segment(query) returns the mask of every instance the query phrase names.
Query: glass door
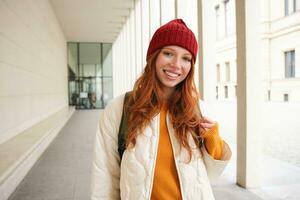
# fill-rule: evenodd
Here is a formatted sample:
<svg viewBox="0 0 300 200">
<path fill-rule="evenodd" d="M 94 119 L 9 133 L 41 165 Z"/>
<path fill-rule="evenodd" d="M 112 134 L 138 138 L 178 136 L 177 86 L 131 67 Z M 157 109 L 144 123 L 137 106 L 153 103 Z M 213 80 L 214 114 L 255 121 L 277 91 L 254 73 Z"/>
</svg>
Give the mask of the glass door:
<svg viewBox="0 0 300 200">
<path fill-rule="evenodd" d="M 68 43 L 68 58 L 69 80 L 69 105 L 74 105 L 78 109 L 87 109 L 104 108 L 107 103 L 112 97 L 112 55 L 111 51 L 112 45 L 107 43 L 108 44 L 96 43 Z"/>
</svg>

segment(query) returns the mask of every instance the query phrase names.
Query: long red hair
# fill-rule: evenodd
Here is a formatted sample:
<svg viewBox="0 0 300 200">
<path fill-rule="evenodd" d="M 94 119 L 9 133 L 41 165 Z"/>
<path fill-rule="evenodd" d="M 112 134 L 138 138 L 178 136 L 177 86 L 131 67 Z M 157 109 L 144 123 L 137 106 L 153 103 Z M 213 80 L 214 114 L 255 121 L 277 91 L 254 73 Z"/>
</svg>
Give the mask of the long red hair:
<svg viewBox="0 0 300 200">
<path fill-rule="evenodd" d="M 162 86 L 156 74 L 156 60 L 161 50 L 157 50 L 147 61 L 147 63 L 143 73 L 135 83 L 132 93 L 131 102 L 129 108 L 129 113 L 126 144 L 127 148 L 133 147 L 136 143 L 137 136 L 142 133 L 146 126 L 149 125 L 153 117 L 159 113 L 163 103 L 164 102 Z M 176 133 L 176 136 L 181 146 L 187 149 L 191 160 L 192 151 L 188 141 L 188 136 L 190 133 L 197 142 L 199 138 L 199 125 L 201 116 L 198 104 L 199 100 L 199 96 L 195 86 L 194 78 L 194 62 L 191 60 L 191 67 L 186 79 L 179 83 L 169 99 L 168 106 L 172 124 Z"/>
</svg>

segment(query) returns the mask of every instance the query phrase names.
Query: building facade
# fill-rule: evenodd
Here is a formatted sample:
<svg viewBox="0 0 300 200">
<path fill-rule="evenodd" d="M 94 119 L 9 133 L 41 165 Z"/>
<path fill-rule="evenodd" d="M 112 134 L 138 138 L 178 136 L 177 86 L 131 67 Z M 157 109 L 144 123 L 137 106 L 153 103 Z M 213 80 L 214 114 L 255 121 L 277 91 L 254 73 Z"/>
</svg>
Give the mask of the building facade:
<svg viewBox="0 0 300 200">
<path fill-rule="evenodd" d="M 262 68 L 263 92 L 265 101 L 300 101 L 300 11 L 300 0 L 287 0 L 277 1 L 265 0 L 260 2 L 260 20 L 261 40 Z M 236 100 L 236 50 L 235 9 L 235 1 L 231 0 L 216 0 L 215 5 L 216 37 L 216 63 L 215 67 L 216 79 L 216 99 L 221 100 Z"/>
</svg>

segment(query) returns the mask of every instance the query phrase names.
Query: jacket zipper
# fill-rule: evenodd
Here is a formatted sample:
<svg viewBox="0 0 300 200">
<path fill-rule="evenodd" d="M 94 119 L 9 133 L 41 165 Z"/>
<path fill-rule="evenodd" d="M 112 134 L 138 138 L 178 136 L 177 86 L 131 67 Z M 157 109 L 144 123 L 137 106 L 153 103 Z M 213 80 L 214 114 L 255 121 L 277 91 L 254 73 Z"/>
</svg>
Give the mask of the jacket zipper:
<svg viewBox="0 0 300 200">
<path fill-rule="evenodd" d="M 156 131 L 158 132 L 156 137 L 158 137 L 156 141 L 154 161 L 153 161 L 154 163 L 153 164 L 151 178 L 150 185 L 150 189 L 148 193 L 148 199 L 150 200 L 152 191 L 153 183 L 154 176 L 156 163 L 158 148 L 159 141 L 160 137 L 159 126 L 161 124 L 157 123 L 160 122 L 160 113 L 159 115 L 156 120 L 157 120 L 156 123 L 156 129 L 157 127 Z"/>
<path fill-rule="evenodd" d="M 174 160 L 177 173 L 179 181 L 180 189 L 182 200 L 186 199 L 184 198 L 184 194 L 182 190 L 182 185 L 181 176 L 178 170 L 178 165 L 177 161 L 175 157 L 175 153 L 173 141 L 173 137 L 171 137 L 169 126 L 169 116 L 167 112 L 167 127 L 169 135 L 171 142 L 173 154 L 173 158 Z"/>
</svg>

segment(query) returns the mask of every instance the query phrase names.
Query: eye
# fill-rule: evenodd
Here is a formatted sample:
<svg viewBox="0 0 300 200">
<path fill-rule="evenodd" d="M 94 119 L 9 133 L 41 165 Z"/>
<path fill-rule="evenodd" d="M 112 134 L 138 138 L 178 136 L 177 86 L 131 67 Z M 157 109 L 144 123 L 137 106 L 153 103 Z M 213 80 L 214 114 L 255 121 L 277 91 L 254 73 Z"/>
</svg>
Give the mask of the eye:
<svg viewBox="0 0 300 200">
<path fill-rule="evenodd" d="M 167 51 L 163 51 L 163 55 L 170 56 L 174 55 L 170 52 L 168 51 Z"/>
<path fill-rule="evenodd" d="M 191 57 L 185 56 L 184 55 L 183 60 L 187 62 L 191 62 L 192 58 L 191 60 Z"/>
</svg>

